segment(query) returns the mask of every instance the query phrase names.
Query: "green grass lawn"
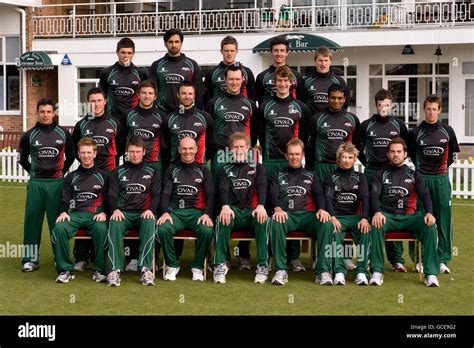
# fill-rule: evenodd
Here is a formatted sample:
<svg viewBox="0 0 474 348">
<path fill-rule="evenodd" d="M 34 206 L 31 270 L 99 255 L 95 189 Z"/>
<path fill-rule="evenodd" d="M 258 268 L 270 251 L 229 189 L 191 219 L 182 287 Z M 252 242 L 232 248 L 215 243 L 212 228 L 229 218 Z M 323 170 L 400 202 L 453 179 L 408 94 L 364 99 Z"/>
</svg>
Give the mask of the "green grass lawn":
<svg viewBox="0 0 474 348">
<path fill-rule="evenodd" d="M 91 272 L 76 273 L 76 279 L 68 284 L 58 284 L 54 282 L 56 275 L 47 227 L 44 223 L 41 251 L 41 266 L 39 271 L 27 274 L 21 273 L 20 258 L 0 258 L 0 312 L 4 315 L 188 315 L 408 315 L 474 315 L 473 277 L 472 262 L 474 258 L 472 224 L 471 218 L 474 213 L 474 200 L 454 200 L 454 246 L 458 251 L 449 265 L 453 273 L 449 275 L 440 275 L 441 288 L 426 288 L 414 273 L 394 274 L 386 263 L 385 281 L 382 287 L 358 287 L 353 284 L 353 274 L 349 273 L 346 287 L 323 287 L 315 284 L 312 271 L 297 273 L 290 272 L 288 284 L 280 287 L 269 284 L 257 285 L 253 283 L 254 271 L 242 271 L 232 268 L 227 277 L 227 284 L 214 284 L 210 273 L 205 283 L 192 283 L 189 266 L 194 248 L 194 242 L 185 242 L 185 252 L 182 258 L 182 269 L 176 282 L 165 282 L 159 276 L 154 287 L 143 287 L 138 281 L 140 273 L 126 273 L 122 275 L 122 286 L 113 289 L 90 280 Z M 22 232 L 25 195 L 25 184 L 0 182 L 0 208 L 1 214 L 0 243 L 22 243 Z M 305 265 L 310 265 L 309 256 L 305 254 L 300 258 Z M 406 255 L 408 269 L 412 270 L 412 263 Z M 255 255 L 254 242 L 251 255 Z"/>
</svg>

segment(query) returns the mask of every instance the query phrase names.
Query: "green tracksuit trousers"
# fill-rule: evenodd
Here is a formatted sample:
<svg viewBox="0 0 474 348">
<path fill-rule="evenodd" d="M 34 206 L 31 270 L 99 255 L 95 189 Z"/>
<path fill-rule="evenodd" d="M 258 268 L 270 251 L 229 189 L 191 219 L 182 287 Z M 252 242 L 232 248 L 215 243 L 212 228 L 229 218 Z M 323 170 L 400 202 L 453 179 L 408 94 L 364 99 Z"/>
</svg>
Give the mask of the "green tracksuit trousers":
<svg viewBox="0 0 474 348">
<path fill-rule="evenodd" d="M 107 221 L 101 222 L 93 220 L 95 214 L 84 212 L 73 212 L 69 214 L 71 220 L 58 223 L 54 229 L 51 237 L 57 272 L 70 271 L 74 272 L 74 265 L 71 261 L 70 256 L 70 247 L 69 242 L 72 237 L 76 234 L 78 229 L 86 229 L 88 233 L 92 238 L 95 254 L 93 271 L 105 272 L 105 257 L 104 253 L 107 234 Z"/>
<path fill-rule="evenodd" d="M 204 262 L 213 239 L 214 233 L 213 228 L 202 224 L 197 224 L 198 219 L 203 215 L 203 211 L 199 209 L 170 209 L 170 214 L 173 221 L 173 225 L 168 221 L 162 225 L 157 226 L 157 235 L 162 246 L 166 265 L 170 267 L 179 267 L 179 262 L 176 255 L 173 237 L 176 235 L 176 232 L 184 229 L 189 229 L 195 232 L 197 239 L 195 248 L 195 258 L 191 265 L 192 268 L 204 269 Z"/>
<path fill-rule="evenodd" d="M 354 242 L 356 246 L 357 267 L 354 274 L 363 273 L 367 276 L 369 275 L 367 269 L 369 253 L 370 233 L 361 233 L 357 226 L 361 218 L 359 215 L 347 215 L 345 216 L 335 216 L 341 224 L 341 232 L 334 231 L 333 236 L 334 240 L 333 257 L 333 267 L 334 273 L 341 273 L 346 274 L 347 272 L 344 263 L 344 258 L 352 258 L 352 254 L 347 255 L 344 251 L 343 244 L 345 236 L 345 231 L 351 231 Z"/>
<path fill-rule="evenodd" d="M 235 219 L 231 218 L 230 225 L 225 225 L 217 220 L 216 226 L 215 235 L 216 250 L 214 258 L 214 264 L 220 264 L 225 263 L 230 238 L 230 234 L 233 229 L 242 229 L 253 228 L 257 247 L 257 255 L 258 265 L 268 267 L 268 255 L 269 229 L 270 225 L 269 220 L 262 224 L 258 223 L 256 217 L 252 217 L 252 213 L 253 209 L 240 209 L 231 205 L 231 208 L 235 215 Z"/>
<path fill-rule="evenodd" d="M 152 270 L 153 257 L 155 237 L 155 219 L 145 219 L 141 217 L 142 212 L 128 212 L 122 211 L 125 217 L 124 221 L 110 220 L 109 223 L 109 227 L 107 236 L 108 254 L 109 266 L 112 271 L 124 271 L 124 237 L 127 231 L 134 228 L 139 230 L 139 239 L 140 243 L 139 250 L 138 267 L 140 271 L 144 268 Z"/>
<path fill-rule="evenodd" d="M 385 243 L 385 248 L 387 256 L 388 261 L 392 264 L 399 263 L 404 264 L 403 254 L 404 252 L 403 242 L 394 242 L 390 241 Z M 364 173 L 365 177 L 366 176 L 369 189 L 370 189 L 370 185 L 377 172 L 378 171 L 366 167 Z"/>
<path fill-rule="evenodd" d="M 39 263 L 39 252 L 45 211 L 49 229 L 51 235 L 55 226 L 55 222 L 58 215 L 63 179 L 49 179 L 31 178 L 27 187 L 24 222 L 24 240 L 23 244 L 26 246 L 33 246 L 38 251 L 38 255 L 34 256 L 30 255 L 26 256 L 22 259 L 22 264 L 29 262 Z"/>
<path fill-rule="evenodd" d="M 437 275 L 439 272 L 439 264 L 437 252 L 437 248 L 436 225 L 429 227 L 424 223 L 424 215 L 420 211 L 413 214 L 407 215 L 399 215 L 383 213 L 386 218 L 386 222 L 383 227 L 379 228 L 372 226 L 371 235 L 371 254 L 370 258 L 372 271 L 383 273 L 384 271 L 383 244 L 385 232 L 390 231 L 406 230 L 412 232 L 421 242 L 424 249 L 423 261 L 424 273 L 427 275 Z"/>
<path fill-rule="evenodd" d="M 331 261 L 325 252 L 329 246 L 331 249 L 332 233 L 334 228 L 331 222 L 321 223 L 316 219 L 316 212 L 310 211 L 297 211 L 295 212 L 287 212 L 288 218 L 285 223 L 279 223 L 272 219 L 271 226 L 271 233 L 272 249 L 275 261 L 275 271 L 282 270 L 286 270 L 286 235 L 290 232 L 297 230 L 301 230 L 310 235 L 317 238 L 317 245 L 318 257 L 316 267 L 316 275 L 325 272 L 330 272 L 331 268 Z"/>
</svg>

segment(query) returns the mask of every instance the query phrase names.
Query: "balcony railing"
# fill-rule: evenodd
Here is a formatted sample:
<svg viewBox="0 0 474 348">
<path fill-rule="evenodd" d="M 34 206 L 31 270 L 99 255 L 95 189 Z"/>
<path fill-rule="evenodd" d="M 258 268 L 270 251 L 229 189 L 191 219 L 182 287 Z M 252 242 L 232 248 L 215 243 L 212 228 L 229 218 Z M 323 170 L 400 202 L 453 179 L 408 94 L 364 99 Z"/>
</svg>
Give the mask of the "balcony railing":
<svg viewBox="0 0 474 348">
<path fill-rule="evenodd" d="M 285 10 L 265 8 L 175 11 L 139 11 L 119 14 L 124 5 L 137 6 L 137 3 L 109 3 L 48 5 L 41 8 L 43 15 L 33 16 L 33 34 L 35 38 L 141 35 L 161 35 L 170 28 L 179 28 L 186 34 L 199 34 L 219 32 L 238 32 L 287 31 L 291 30 L 308 31 L 407 28 L 474 26 L 474 3 L 469 2 L 459 3 L 441 1 L 439 2 L 417 2 L 400 4 L 392 3 L 385 4 L 351 5 L 312 6 L 286 8 Z M 148 5 L 158 9 L 158 2 L 141 3 L 140 6 Z"/>
</svg>

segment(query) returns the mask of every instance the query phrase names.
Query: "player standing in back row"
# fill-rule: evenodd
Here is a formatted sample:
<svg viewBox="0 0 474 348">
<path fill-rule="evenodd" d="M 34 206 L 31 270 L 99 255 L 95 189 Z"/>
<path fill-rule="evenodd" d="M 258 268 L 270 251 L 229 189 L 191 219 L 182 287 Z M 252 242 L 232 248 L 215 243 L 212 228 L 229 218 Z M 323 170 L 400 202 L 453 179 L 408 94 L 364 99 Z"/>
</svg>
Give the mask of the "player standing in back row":
<svg viewBox="0 0 474 348">
<path fill-rule="evenodd" d="M 168 113 L 173 111 L 179 107 L 179 101 L 177 95 L 180 84 L 185 80 L 192 81 L 195 87 L 195 106 L 200 109 L 203 109 L 203 93 L 202 74 L 199 66 L 196 61 L 188 57 L 181 52 L 184 37 L 182 33 L 179 29 L 170 29 L 164 34 L 163 39 L 168 52 L 167 54 L 153 63 L 150 70 L 151 78 L 156 85 L 158 92 L 156 103 L 158 107 Z"/>
<path fill-rule="evenodd" d="M 439 97 L 435 95 L 430 95 L 425 100 L 423 105 L 425 114 L 425 119 L 420 125 L 410 132 L 410 156 L 415 164 L 416 168 L 422 175 L 431 197 L 433 205 L 433 214 L 437 220 L 438 249 L 437 249 L 441 273 L 451 273 L 447 263 L 451 260 L 452 246 L 451 187 L 448 175 L 448 168 L 454 162 L 455 153 L 460 151 L 456 137 L 453 128 L 439 120 L 439 115 L 441 111 L 441 101 Z"/>
<path fill-rule="evenodd" d="M 274 75 L 275 71 L 278 67 L 287 66 L 291 71 L 292 76 L 291 81 L 290 95 L 292 99 L 297 99 L 302 100 L 303 96 L 303 88 L 304 82 L 300 73 L 294 69 L 290 68 L 286 63 L 286 59 L 289 53 L 289 43 L 284 36 L 279 36 L 272 39 L 269 45 L 272 58 L 272 65 L 267 69 L 258 74 L 256 81 L 257 99 L 260 107 L 263 102 L 270 100 L 275 95 L 277 90 L 276 83 L 276 79 Z"/>
<path fill-rule="evenodd" d="M 116 63 L 102 70 L 100 74 L 99 84 L 106 94 L 107 102 L 107 107 L 106 112 L 112 116 L 117 123 L 118 127 L 117 142 L 117 165 L 118 163 L 118 158 L 124 154 L 125 146 L 126 133 L 125 133 L 126 117 L 130 110 L 134 108 L 138 103 L 138 99 L 135 92 L 139 84 L 148 78 L 148 74 L 146 69 L 135 66 L 132 62 L 135 52 L 135 43 L 129 38 L 122 38 L 117 44 L 116 52 L 118 59 Z"/>
</svg>

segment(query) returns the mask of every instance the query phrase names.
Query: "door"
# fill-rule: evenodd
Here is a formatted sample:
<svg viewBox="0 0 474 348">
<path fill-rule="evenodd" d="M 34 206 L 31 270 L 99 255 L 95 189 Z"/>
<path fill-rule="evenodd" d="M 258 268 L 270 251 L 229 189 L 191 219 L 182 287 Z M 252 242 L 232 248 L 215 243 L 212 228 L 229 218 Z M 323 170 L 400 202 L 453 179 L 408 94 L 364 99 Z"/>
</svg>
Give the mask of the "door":
<svg viewBox="0 0 474 348">
<path fill-rule="evenodd" d="M 392 115 L 398 118 L 404 122 L 407 126 L 410 129 L 415 127 L 417 122 L 416 108 L 410 107 L 409 90 L 409 77 L 390 77 L 388 78 L 384 78 L 383 84 L 383 88 L 384 88 L 391 92 L 393 98 L 392 105 Z"/>
<path fill-rule="evenodd" d="M 465 79 L 465 102 L 462 107 L 463 107 L 465 114 L 465 137 L 472 137 L 469 139 L 474 139 L 474 79 Z"/>
</svg>

